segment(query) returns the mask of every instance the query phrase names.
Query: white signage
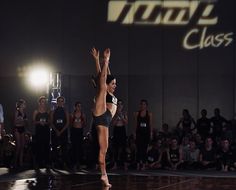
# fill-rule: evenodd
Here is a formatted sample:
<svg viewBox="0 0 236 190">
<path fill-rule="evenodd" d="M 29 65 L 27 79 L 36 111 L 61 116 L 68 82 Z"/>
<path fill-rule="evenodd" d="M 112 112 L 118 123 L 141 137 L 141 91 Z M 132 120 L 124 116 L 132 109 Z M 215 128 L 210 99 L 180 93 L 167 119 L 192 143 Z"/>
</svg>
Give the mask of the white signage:
<svg viewBox="0 0 236 190">
<path fill-rule="evenodd" d="M 108 6 L 108 22 L 118 22 L 124 25 L 157 25 L 155 26 L 164 25 L 172 26 L 174 25 L 185 26 L 191 24 L 197 26 L 191 30 L 187 32 L 183 39 L 183 47 L 186 49 L 192 49 L 210 47 L 229 46 L 233 41 L 233 32 L 224 32 L 213 34 L 207 32 L 208 27 L 215 25 L 217 25 L 219 19 L 215 12 L 215 7 L 218 0 L 138 0 L 134 1 L 120 0 L 110 0 Z M 199 39 L 197 42 L 192 40 L 193 37 Z"/>
</svg>

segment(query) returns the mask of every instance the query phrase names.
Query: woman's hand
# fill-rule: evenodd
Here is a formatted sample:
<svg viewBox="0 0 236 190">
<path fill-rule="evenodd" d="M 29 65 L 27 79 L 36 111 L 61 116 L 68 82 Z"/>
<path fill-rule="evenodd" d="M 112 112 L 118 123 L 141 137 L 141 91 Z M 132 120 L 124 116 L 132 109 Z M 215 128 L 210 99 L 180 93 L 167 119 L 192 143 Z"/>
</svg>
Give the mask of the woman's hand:
<svg viewBox="0 0 236 190">
<path fill-rule="evenodd" d="M 109 61 L 110 57 L 110 55 L 111 53 L 109 48 L 107 48 L 106 50 L 105 48 L 104 55 L 104 59 L 105 61 Z"/>
<path fill-rule="evenodd" d="M 96 61 L 99 61 L 99 51 L 97 50 L 93 47 L 91 51 L 91 53 L 93 57 Z"/>
</svg>

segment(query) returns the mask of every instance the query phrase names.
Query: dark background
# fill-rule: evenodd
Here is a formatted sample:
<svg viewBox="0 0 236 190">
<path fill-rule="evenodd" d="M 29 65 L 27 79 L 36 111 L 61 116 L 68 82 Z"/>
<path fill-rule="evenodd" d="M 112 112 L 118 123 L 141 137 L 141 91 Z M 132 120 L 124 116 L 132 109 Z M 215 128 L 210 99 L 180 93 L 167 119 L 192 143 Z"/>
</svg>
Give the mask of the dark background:
<svg viewBox="0 0 236 190">
<path fill-rule="evenodd" d="M 172 127 L 175 126 L 182 114 L 182 109 L 187 108 L 196 120 L 199 116 L 200 111 L 204 108 L 208 110 L 208 117 L 212 116 L 214 108 L 218 107 L 227 119 L 232 119 L 236 111 L 236 105 L 235 101 L 236 95 L 236 72 L 235 61 L 236 51 L 235 47 L 236 11 L 236 0 L 216 0 L 216 14 L 219 20 L 217 25 L 207 27 L 209 34 L 234 32 L 233 43 L 227 47 L 221 46 L 217 48 L 209 47 L 201 49 L 187 50 L 182 47 L 183 38 L 190 29 L 196 28 L 203 29 L 193 23 L 183 26 L 175 26 L 151 25 L 147 26 L 135 25 L 124 26 L 119 23 L 107 23 L 108 0 L 87 0 L 67 1 L 63 0 L 51 1 L 38 0 L 28 1 L 8 1 L 0 1 L 0 101 L 4 107 L 6 128 L 10 131 L 16 100 L 23 97 L 27 102 L 27 112 L 30 118 L 37 104 L 37 97 L 46 93 L 40 90 L 33 91 L 26 87 L 24 71 L 33 64 L 39 63 L 46 63 L 53 71 L 62 73 L 62 93 L 65 97 L 68 110 L 72 112 L 74 101 L 81 100 L 89 121 L 91 115 L 92 99 L 95 92 L 90 83 L 90 76 L 95 73 L 94 64 L 89 51 L 94 46 L 102 51 L 107 47 L 111 48 L 111 71 L 117 78 L 117 97 L 124 100 L 125 108 L 129 114 L 129 122 L 128 131 L 132 132 L 134 128 L 133 123 L 133 112 L 138 110 L 139 100 L 145 98 L 149 103 L 149 109 L 154 115 L 154 127 L 159 128 L 164 121 Z"/>
</svg>

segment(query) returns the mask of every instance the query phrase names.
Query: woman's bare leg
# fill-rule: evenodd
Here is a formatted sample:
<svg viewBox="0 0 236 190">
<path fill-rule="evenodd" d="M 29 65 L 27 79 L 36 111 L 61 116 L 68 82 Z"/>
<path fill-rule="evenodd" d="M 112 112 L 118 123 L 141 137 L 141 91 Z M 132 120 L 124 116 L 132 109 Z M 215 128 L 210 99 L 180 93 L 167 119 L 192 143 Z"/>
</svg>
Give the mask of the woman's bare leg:
<svg viewBox="0 0 236 190">
<path fill-rule="evenodd" d="M 104 185 L 110 187 L 111 187 L 111 183 L 110 185 L 107 175 L 106 168 L 106 163 L 105 158 L 106 160 L 106 155 L 108 147 L 108 138 L 109 132 L 107 127 L 101 126 L 97 126 L 98 134 L 98 139 L 100 148 L 99 153 L 99 157 L 98 159 L 101 172 L 101 179 Z"/>
<path fill-rule="evenodd" d="M 96 97 L 94 113 L 93 113 L 95 116 L 99 116 L 105 113 L 107 109 L 106 104 L 107 85 L 106 84 L 107 73 L 109 61 L 110 54 L 110 50 L 108 48 L 104 53 L 106 60 L 102 68 L 99 79 L 99 86 L 98 93 Z M 99 157 L 98 159 L 100 167 L 101 173 L 101 179 L 104 185 L 108 187 L 111 187 L 111 183 L 110 185 L 109 183 L 106 171 L 106 161 L 105 163 L 106 154 L 108 147 L 108 136 L 109 132 L 107 126 L 98 125 L 97 127 L 98 135 L 99 147 L 100 145 L 99 153 Z"/>
</svg>

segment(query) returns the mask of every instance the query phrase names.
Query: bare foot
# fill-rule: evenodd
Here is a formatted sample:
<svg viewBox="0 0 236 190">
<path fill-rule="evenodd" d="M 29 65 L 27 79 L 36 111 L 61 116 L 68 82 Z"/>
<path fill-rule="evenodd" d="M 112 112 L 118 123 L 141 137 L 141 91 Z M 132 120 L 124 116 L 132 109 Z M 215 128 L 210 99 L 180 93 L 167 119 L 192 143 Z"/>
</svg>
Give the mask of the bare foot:
<svg viewBox="0 0 236 190">
<path fill-rule="evenodd" d="M 112 186 L 109 182 L 107 174 L 102 174 L 101 178 L 102 184 L 106 187 L 111 187 Z"/>
</svg>

